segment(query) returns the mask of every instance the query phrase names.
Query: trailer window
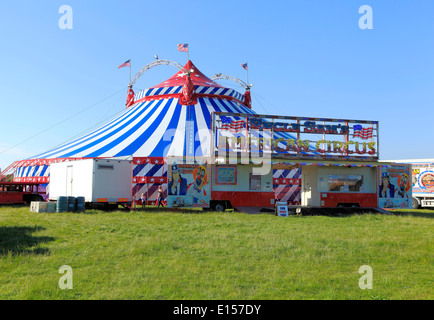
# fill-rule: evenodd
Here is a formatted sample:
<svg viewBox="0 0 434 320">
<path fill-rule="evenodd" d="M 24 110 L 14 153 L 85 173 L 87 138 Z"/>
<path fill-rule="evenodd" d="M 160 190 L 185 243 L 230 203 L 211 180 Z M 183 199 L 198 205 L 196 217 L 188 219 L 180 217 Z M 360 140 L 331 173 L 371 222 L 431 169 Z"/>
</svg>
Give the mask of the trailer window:
<svg viewBox="0 0 434 320">
<path fill-rule="evenodd" d="M 113 167 L 115 166 L 111 165 L 98 164 L 97 168 L 100 169 L 112 170 L 115 168 Z"/>
<path fill-rule="evenodd" d="M 334 192 L 359 192 L 363 191 L 363 175 L 328 175 L 328 187 L 329 191 Z"/>
<path fill-rule="evenodd" d="M 255 175 L 251 173 L 250 172 L 249 181 L 249 189 L 252 190 L 261 190 L 261 176 L 259 175 Z"/>
</svg>

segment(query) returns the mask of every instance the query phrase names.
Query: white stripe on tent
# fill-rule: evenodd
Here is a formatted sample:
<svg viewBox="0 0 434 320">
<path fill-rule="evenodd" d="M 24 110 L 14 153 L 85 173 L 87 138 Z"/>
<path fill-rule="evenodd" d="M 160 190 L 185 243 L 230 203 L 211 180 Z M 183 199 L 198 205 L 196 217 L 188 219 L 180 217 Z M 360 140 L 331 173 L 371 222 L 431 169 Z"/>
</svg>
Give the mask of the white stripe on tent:
<svg viewBox="0 0 434 320">
<path fill-rule="evenodd" d="M 73 153 L 70 157 L 84 157 L 93 152 L 102 148 L 130 129 L 132 127 L 144 118 L 147 114 L 151 112 L 155 104 L 148 107 L 143 104 L 134 111 L 138 111 L 131 114 L 125 119 L 112 128 L 101 132 L 97 135 L 91 139 L 80 144 L 72 148 L 67 152 L 63 152 L 57 156 L 62 156 L 62 154 Z M 79 148 L 85 147 L 95 141 L 105 137 L 106 136 L 107 138 L 95 145 L 78 152 Z M 114 131 L 115 131 L 125 124 L 127 122 L 127 126 L 115 134 L 110 137 L 107 136 Z M 136 113 L 140 115 L 134 121 L 130 122 L 130 120 Z M 76 152 L 78 153 L 73 154 L 74 150 L 78 151 Z M 148 108 L 144 112 L 142 110 Z M 112 156 L 113 154 L 109 155 Z"/>
<path fill-rule="evenodd" d="M 130 110 L 123 111 L 123 113 L 108 123 L 88 134 L 86 134 L 82 137 L 73 141 L 69 142 L 49 151 L 39 155 L 37 158 L 56 158 L 61 156 L 61 154 L 65 154 L 82 147 L 98 139 L 103 135 L 111 132 L 115 130 L 125 122 L 134 116 L 141 110 L 138 105 Z M 113 124 L 125 115 L 125 119 L 124 119 L 111 128 L 107 129 Z M 131 114 L 126 115 L 127 111 Z M 76 145 L 75 148 L 71 146 Z"/>
<path fill-rule="evenodd" d="M 197 122 L 198 132 L 195 133 L 195 139 L 196 141 L 200 141 L 200 146 L 202 154 L 202 156 L 209 156 L 211 152 L 210 148 L 211 140 L 211 132 L 210 123 L 206 123 L 206 121 L 200 104 L 197 104 L 195 107 L 196 118 Z M 197 154 L 197 150 L 195 150 L 195 155 Z"/>
<path fill-rule="evenodd" d="M 165 133 L 166 137 L 165 139 L 169 140 L 173 139 L 169 149 L 167 153 L 167 156 L 183 156 L 184 152 L 184 141 L 185 137 L 186 119 L 186 112 L 187 108 L 184 106 L 182 106 L 178 124 L 176 128 L 170 130 L 169 132 Z"/>
<path fill-rule="evenodd" d="M 160 124 L 152 134 L 142 145 L 134 154 L 137 156 L 146 156 L 152 153 L 152 152 L 164 135 L 166 131 L 174 112 L 177 105 L 178 99 L 164 99 L 162 106 L 166 107 L 166 104 L 170 103 L 169 109 Z M 158 112 L 159 113 L 162 111 Z"/>
<path fill-rule="evenodd" d="M 109 157 L 114 155 L 118 153 L 136 141 L 140 136 L 148 127 L 152 125 L 155 120 L 159 115 L 166 107 L 167 99 L 165 99 L 162 101 L 160 100 L 152 101 L 153 106 L 155 106 L 157 102 L 161 102 L 157 109 L 153 111 L 152 115 L 147 120 L 144 124 L 141 125 L 139 129 L 135 131 L 123 141 L 107 151 L 100 156 L 103 157 Z M 110 142 L 114 140 L 132 128 L 138 121 L 130 125 L 124 130 L 115 137 L 115 139 L 110 139 Z M 134 156 L 145 156 L 137 152 L 136 151 Z M 152 138 L 157 132 L 153 132 L 151 136 Z M 167 114 L 164 116 L 167 117 Z M 148 112 L 144 112 L 147 114 Z"/>
</svg>

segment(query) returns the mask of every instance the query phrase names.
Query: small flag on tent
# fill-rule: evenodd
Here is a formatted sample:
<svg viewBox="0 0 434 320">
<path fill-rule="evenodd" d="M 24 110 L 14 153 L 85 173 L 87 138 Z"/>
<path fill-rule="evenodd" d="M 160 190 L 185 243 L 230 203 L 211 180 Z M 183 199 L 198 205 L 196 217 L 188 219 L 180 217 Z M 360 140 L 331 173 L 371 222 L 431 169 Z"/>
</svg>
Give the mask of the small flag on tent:
<svg viewBox="0 0 434 320">
<path fill-rule="evenodd" d="M 232 120 L 231 118 L 222 116 L 221 118 L 222 124 L 221 130 L 228 130 L 236 133 L 242 131 L 244 128 L 245 130 L 245 120 Z"/>
<path fill-rule="evenodd" d="M 354 125 L 353 130 L 354 128 L 353 137 L 358 137 L 362 139 L 367 139 L 372 138 L 373 133 L 373 129 L 372 127 L 368 128 L 362 128 L 362 126 L 360 125 Z"/>
<path fill-rule="evenodd" d="M 178 51 L 184 52 L 188 52 L 188 44 L 179 44 L 177 45 Z"/>
<path fill-rule="evenodd" d="M 120 68 L 126 67 L 130 67 L 131 66 L 130 61 L 132 59 L 130 59 L 126 61 L 122 64 L 118 66 L 118 70 Z"/>
<path fill-rule="evenodd" d="M 243 67 L 246 71 L 248 67 L 247 68 L 247 63 L 243 64 L 240 65 Z"/>
</svg>

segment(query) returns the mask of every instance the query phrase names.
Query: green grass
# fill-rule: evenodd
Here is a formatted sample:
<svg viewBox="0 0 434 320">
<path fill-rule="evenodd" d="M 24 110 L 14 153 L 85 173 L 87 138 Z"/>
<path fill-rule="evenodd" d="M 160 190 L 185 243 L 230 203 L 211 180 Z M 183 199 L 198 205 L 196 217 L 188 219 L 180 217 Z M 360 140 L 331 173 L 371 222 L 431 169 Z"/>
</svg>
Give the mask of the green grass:
<svg viewBox="0 0 434 320">
<path fill-rule="evenodd" d="M 109 212 L 93 211 L 79 214 L 69 213 L 30 213 L 28 207 L 0 207 L 0 299 L 229 299 L 286 299 L 433 299 L 433 249 L 432 238 L 434 210 L 393 210 L 394 215 L 368 214 L 341 217 L 307 216 L 283 218 L 268 214 L 251 215 L 233 212 L 221 213 L 192 210 L 183 212 L 157 210 L 126 212 Z M 63 264 L 73 268 L 73 290 L 60 290 L 58 283 L 61 276 L 58 271 Z M 373 289 L 361 290 L 358 285 L 361 275 L 358 271 L 363 264 L 373 268 Z"/>
</svg>

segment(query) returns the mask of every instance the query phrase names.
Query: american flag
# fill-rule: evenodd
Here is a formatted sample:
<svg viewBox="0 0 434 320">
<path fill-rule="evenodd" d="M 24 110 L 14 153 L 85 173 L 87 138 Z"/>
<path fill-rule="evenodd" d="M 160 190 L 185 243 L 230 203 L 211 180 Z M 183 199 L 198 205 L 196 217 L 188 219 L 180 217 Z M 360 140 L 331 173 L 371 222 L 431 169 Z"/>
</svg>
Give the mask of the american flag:
<svg viewBox="0 0 434 320">
<path fill-rule="evenodd" d="M 188 44 L 177 44 L 178 51 L 187 52 L 188 52 Z"/>
<path fill-rule="evenodd" d="M 128 60 L 123 63 L 124 64 L 119 65 L 118 69 L 121 68 L 125 67 L 129 67 L 130 65 L 130 61 L 131 59 Z"/>
<path fill-rule="evenodd" d="M 353 137 L 358 137 L 362 139 L 367 139 L 372 138 L 373 134 L 373 129 L 372 127 L 368 128 L 362 128 L 362 126 L 360 125 L 354 125 L 353 130 L 354 128 Z"/>
<path fill-rule="evenodd" d="M 243 67 L 246 71 L 248 67 L 247 68 L 247 63 L 243 64 L 240 65 Z"/>
<path fill-rule="evenodd" d="M 221 117 L 222 124 L 221 129 L 224 130 L 228 130 L 236 133 L 242 131 L 244 128 L 245 130 L 245 125 L 246 121 L 244 120 L 232 120 L 231 118 L 227 117 Z"/>
</svg>

